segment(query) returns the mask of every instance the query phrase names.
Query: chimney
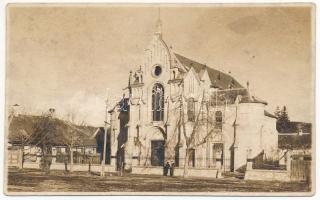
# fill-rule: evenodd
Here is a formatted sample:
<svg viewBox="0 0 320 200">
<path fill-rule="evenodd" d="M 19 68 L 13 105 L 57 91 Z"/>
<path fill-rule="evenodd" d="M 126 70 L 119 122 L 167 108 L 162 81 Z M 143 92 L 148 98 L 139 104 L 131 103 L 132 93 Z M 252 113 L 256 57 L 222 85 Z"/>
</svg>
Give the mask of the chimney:
<svg viewBox="0 0 320 200">
<path fill-rule="evenodd" d="M 21 106 L 18 104 L 14 104 L 13 106 L 12 104 L 11 111 L 10 115 L 15 116 L 17 116 L 21 114 Z"/>
<path fill-rule="evenodd" d="M 53 118 L 55 114 L 55 109 L 53 108 L 49 108 L 49 114 L 48 112 L 49 117 L 52 117 Z"/>
<path fill-rule="evenodd" d="M 247 89 L 249 101 L 250 100 L 251 102 L 252 98 L 250 88 L 250 86 L 249 88 L 250 84 L 248 80 L 246 84 L 247 85 Z"/>
</svg>

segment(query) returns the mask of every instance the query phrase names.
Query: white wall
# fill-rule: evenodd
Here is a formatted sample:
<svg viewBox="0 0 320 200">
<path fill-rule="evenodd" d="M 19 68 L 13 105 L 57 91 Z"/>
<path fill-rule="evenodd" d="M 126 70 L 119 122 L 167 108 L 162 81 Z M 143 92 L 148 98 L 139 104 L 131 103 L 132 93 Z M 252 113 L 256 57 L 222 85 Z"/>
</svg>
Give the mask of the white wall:
<svg viewBox="0 0 320 200">
<path fill-rule="evenodd" d="M 168 81 L 172 79 L 172 71 L 176 70 L 176 77 L 181 76 L 176 68 L 184 69 L 179 62 L 173 63 L 174 55 L 159 35 L 155 35 L 145 53 L 144 61 L 142 65 L 144 86 L 134 89 L 131 104 L 129 130 L 128 134 L 129 136 L 126 146 L 127 154 L 125 159 L 130 160 L 132 156 L 138 156 L 140 149 L 134 143 L 134 138 L 137 137 L 137 126 L 139 126 L 139 139 L 142 144 L 141 152 L 141 156 L 145 158 L 150 157 L 151 147 L 151 140 L 164 140 L 163 134 L 158 130 L 167 130 L 167 139 L 166 154 L 169 159 L 173 160 L 172 152 L 178 141 L 178 135 L 176 127 L 179 114 L 179 109 L 173 109 L 179 107 L 179 102 L 173 97 L 178 95 L 183 85 L 184 89 L 184 99 L 185 101 L 190 97 L 197 99 L 196 108 L 196 114 L 200 106 L 203 89 L 207 89 L 211 82 L 206 71 L 202 77 L 198 77 L 193 68 L 183 75 L 184 80 L 182 85 L 174 84 L 168 84 Z M 251 157 L 257 156 L 264 149 L 270 156 L 277 148 L 277 133 L 275 127 L 275 120 L 264 115 L 265 105 L 260 103 L 243 103 L 236 106 L 235 104 L 231 105 L 218 107 L 223 113 L 223 122 L 222 139 L 217 141 L 215 138 L 210 138 L 207 144 L 203 144 L 196 148 L 196 155 L 199 159 L 195 162 L 197 167 L 208 167 L 208 162 L 211 163 L 212 151 L 212 145 L 216 142 L 224 142 L 224 157 L 230 166 L 231 153 L 230 149 L 235 141 L 235 168 L 245 165 L 248 157 L 248 150 L 251 150 Z M 164 122 L 152 123 L 151 107 L 152 95 L 152 89 L 155 83 L 161 83 L 164 87 L 165 93 Z M 111 126 L 115 129 L 113 138 L 117 138 L 120 130 L 120 126 L 118 118 L 119 113 L 115 112 L 113 115 L 113 122 Z M 181 137 L 180 161 L 183 161 L 186 146 L 182 132 Z M 155 65 L 159 65 L 163 68 L 161 75 L 157 77 L 151 74 Z M 188 122 L 186 126 L 188 136 L 191 134 L 193 126 L 192 122 Z M 185 121 L 187 121 L 187 105 L 184 101 L 184 109 Z M 113 156 L 117 150 L 118 146 L 113 143 L 112 148 Z M 207 130 L 203 129 L 199 138 L 203 137 Z M 236 133 L 233 125 L 236 118 Z M 210 108 L 214 111 L 217 108 Z M 127 164 L 132 162 L 126 161 Z"/>
</svg>

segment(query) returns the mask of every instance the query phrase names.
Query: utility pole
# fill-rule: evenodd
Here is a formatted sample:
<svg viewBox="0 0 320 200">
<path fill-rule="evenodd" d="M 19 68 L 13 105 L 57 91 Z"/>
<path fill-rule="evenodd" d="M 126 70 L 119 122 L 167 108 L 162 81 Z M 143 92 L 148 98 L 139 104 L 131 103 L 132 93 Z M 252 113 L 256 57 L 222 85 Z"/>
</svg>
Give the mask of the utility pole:
<svg viewBox="0 0 320 200">
<path fill-rule="evenodd" d="M 103 153 L 102 166 L 101 171 L 101 175 L 102 177 L 105 176 L 105 169 L 106 155 L 106 151 L 107 135 L 107 124 L 105 121 L 104 132 L 104 142 Z"/>
<path fill-rule="evenodd" d="M 104 125 L 104 140 L 103 153 L 103 157 L 101 165 L 101 176 L 104 177 L 105 175 L 105 169 L 106 155 L 107 133 L 109 125 L 110 125 L 109 122 L 108 112 L 109 108 L 109 98 L 108 93 L 109 89 L 107 89 L 106 102 L 105 100 L 106 106 L 105 120 Z"/>
</svg>

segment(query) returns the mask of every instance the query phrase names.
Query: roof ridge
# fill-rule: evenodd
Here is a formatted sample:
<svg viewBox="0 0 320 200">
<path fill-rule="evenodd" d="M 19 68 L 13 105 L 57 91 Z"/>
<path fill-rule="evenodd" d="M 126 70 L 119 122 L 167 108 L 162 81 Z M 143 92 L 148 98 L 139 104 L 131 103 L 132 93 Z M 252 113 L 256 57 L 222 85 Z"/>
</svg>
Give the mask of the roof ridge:
<svg viewBox="0 0 320 200">
<path fill-rule="evenodd" d="M 231 77 L 232 79 L 233 77 L 225 72 L 222 71 L 215 68 L 211 67 L 206 64 L 201 63 L 192 59 L 182 55 L 178 53 L 174 52 L 174 54 L 189 60 L 193 62 L 194 63 L 204 66 L 208 69 L 216 70 L 217 71 L 223 74 Z"/>
<path fill-rule="evenodd" d="M 222 87 L 223 88 L 228 88 L 231 82 L 233 82 L 232 84 L 238 88 L 244 88 L 234 77 L 227 73 L 223 72 L 219 70 L 209 66 L 206 64 L 199 63 L 198 61 L 193 60 L 178 53 L 174 52 L 173 52 L 176 57 L 180 62 L 181 64 L 185 65 L 188 69 L 189 71 L 191 67 L 193 67 L 198 75 L 203 68 L 204 67 L 206 67 L 208 74 L 212 84 L 216 84 L 216 83 Z M 220 78 L 221 76 L 221 80 Z"/>
<path fill-rule="evenodd" d="M 202 65 L 208 68 L 212 68 L 210 67 L 205 64 L 199 62 L 187 57 L 175 52 L 173 52 L 174 54 L 189 60 L 194 62 L 194 63 Z"/>
</svg>

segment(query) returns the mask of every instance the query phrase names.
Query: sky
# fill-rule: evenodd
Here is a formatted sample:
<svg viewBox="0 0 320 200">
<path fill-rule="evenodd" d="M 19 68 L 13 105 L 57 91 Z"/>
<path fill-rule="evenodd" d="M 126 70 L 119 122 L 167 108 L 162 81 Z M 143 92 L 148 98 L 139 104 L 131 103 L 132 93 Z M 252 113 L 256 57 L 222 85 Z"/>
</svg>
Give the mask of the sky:
<svg viewBox="0 0 320 200">
<path fill-rule="evenodd" d="M 137 69 L 142 62 L 144 51 L 151 40 L 155 31 L 160 9 L 163 39 L 175 52 L 224 72 L 230 72 L 233 77 L 245 86 L 248 80 L 250 84 L 250 89 L 253 94 L 269 103 L 267 110 L 273 113 L 276 107 L 286 105 L 290 119 L 294 121 L 314 122 L 314 61 L 312 49 L 314 44 L 312 35 L 313 31 L 312 10 L 310 6 L 279 6 L 275 7 L 233 6 L 185 5 L 137 6 L 98 5 L 84 6 L 67 5 L 43 6 L 18 6 L 12 5 L 7 8 L 7 31 L 6 106 L 8 108 L 17 103 L 27 113 L 34 114 L 43 112 L 54 107 L 58 116 L 63 118 L 71 113 L 76 113 L 78 123 L 84 121 L 89 125 L 102 126 L 105 113 L 105 101 L 107 94 L 113 99 L 119 98 L 127 84 L 130 69 Z"/>
</svg>

